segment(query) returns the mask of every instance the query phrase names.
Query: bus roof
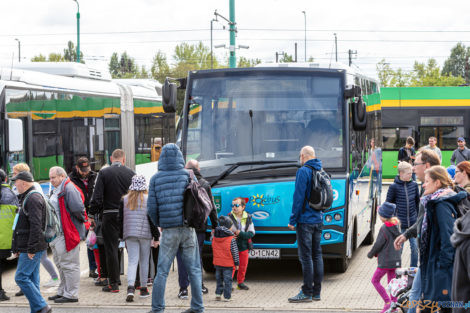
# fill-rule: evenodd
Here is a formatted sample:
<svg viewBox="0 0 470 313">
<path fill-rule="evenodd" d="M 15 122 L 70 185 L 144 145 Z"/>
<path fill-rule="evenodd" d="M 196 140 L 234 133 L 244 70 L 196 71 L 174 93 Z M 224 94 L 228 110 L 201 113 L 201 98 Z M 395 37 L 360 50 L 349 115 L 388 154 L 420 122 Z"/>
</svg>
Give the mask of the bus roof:
<svg viewBox="0 0 470 313">
<path fill-rule="evenodd" d="M 69 77 L 90 79 L 107 81 L 111 81 L 111 76 L 109 72 L 80 63 L 72 62 L 28 62 L 26 63 L 18 63 L 14 65 L 14 68 L 45 73 L 50 74 L 64 76 Z"/>
</svg>

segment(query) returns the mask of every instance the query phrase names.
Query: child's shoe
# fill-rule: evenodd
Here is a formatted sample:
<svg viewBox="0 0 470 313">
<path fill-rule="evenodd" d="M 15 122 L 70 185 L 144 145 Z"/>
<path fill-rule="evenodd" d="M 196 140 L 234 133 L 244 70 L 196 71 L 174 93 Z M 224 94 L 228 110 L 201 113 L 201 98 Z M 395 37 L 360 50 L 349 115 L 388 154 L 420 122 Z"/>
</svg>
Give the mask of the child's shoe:
<svg viewBox="0 0 470 313">
<path fill-rule="evenodd" d="M 389 302 L 385 303 L 385 304 L 381 312 L 381 313 L 385 313 L 386 312 L 390 309 L 391 304 L 392 303 Z"/>
<path fill-rule="evenodd" d="M 241 284 L 238 284 L 238 289 L 241 290 L 249 290 L 249 287 L 243 283 L 239 283 Z"/>
<path fill-rule="evenodd" d="M 143 286 L 140 290 L 140 298 L 146 298 L 150 296 L 149 291 L 148 293 L 148 288 L 146 287 L 144 288 Z"/>
</svg>

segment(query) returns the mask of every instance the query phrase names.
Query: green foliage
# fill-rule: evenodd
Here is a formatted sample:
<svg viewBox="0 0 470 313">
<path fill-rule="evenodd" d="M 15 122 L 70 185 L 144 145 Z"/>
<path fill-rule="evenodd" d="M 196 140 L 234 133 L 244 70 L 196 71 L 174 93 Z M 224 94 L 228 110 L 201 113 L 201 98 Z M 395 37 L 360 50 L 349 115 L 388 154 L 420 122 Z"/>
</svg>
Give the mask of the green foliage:
<svg viewBox="0 0 470 313">
<path fill-rule="evenodd" d="M 465 45 L 459 42 L 455 47 L 451 49 L 451 53 L 449 57 L 445 62 L 442 71 L 442 75 L 451 75 L 455 77 L 460 77 L 464 78 L 464 79 L 467 84 L 470 83 L 470 67 L 469 63 L 470 53 L 470 47 L 465 47 Z"/>
<path fill-rule="evenodd" d="M 45 56 L 41 54 L 40 54 L 36 56 L 34 56 L 31 60 L 31 62 L 46 62 L 47 60 Z"/>
<path fill-rule="evenodd" d="M 237 67 L 244 68 L 249 67 L 253 67 L 261 63 L 261 60 L 257 58 L 255 59 L 249 59 L 245 57 L 239 57 Z"/>
<path fill-rule="evenodd" d="M 64 54 L 58 53 L 54 53 L 54 52 L 49 54 L 48 58 L 41 54 L 34 56 L 31 60 L 31 62 L 75 62 L 77 54 L 76 55 L 76 50 L 72 41 L 68 41 L 66 50 L 65 48 L 64 50 Z M 81 57 L 80 63 L 85 63 L 83 59 L 83 53 L 84 52 L 80 51 L 80 59 Z"/>
<path fill-rule="evenodd" d="M 64 56 L 59 53 L 50 53 L 48 58 L 49 62 L 65 62 L 65 60 Z"/>
<path fill-rule="evenodd" d="M 168 64 L 167 59 L 164 53 L 163 53 L 159 50 L 152 60 L 152 65 L 150 70 L 150 74 L 152 78 L 153 78 L 161 83 L 163 83 L 166 77 L 170 76 L 170 68 Z"/>
<path fill-rule="evenodd" d="M 140 69 L 136 63 L 135 59 L 129 56 L 127 52 L 123 52 L 119 58 L 118 53 L 114 52 L 111 57 L 110 61 L 108 65 L 112 78 L 147 78 L 151 77 L 143 65 Z"/>
<path fill-rule="evenodd" d="M 281 63 L 287 63 L 294 62 L 294 60 L 292 56 L 293 55 L 289 55 L 285 53 L 284 53 L 282 58 L 278 61 Z"/>
</svg>

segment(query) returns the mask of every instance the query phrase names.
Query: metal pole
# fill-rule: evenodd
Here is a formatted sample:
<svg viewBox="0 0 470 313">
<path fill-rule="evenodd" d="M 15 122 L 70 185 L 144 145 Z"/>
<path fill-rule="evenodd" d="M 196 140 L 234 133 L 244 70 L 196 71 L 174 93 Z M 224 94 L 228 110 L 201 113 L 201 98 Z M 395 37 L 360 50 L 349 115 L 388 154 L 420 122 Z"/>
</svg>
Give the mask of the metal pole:
<svg viewBox="0 0 470 313">
<path fill-rule="evenodd" d="M 352 64 L 352 50 L 350 49 L 348 50 L 349 58 L 349 66 L 353 65 Z"/>
<path fill-rule="evenodd" d="M 275 53 L 276 59 L 276 63 L 278 63 L 278 52 Z"/>
<path fill-rule="evenodd" d="M 236 45 L 235 38 L 235 30 L 236 32 L 235 23 L 235 0 L 229 0 L 229 4 L 230 14 L 229 13 L 230 20 L 230 49 L 229 47 L 230 53 L 229 62 L 230 68 L 235 68 L 236 66 L 236 57 L 235 50 L 236 52 L 235 45 Z"/>
<path fill-rule="evenodd" d="M 295 43 L 295 61 L 297 64 L 297 43 Z"/>
<path fill-rule="evenodd" d="M 20 39 L 19 41 L 16 37 L 15 39 L 18 43 L 18 61 L 20 64 L 21 60 L 21 46 Z"/>
<path fill-rule="evenodd" d="M 337 42 L 337 37 L 336 33 L 334 33 L 335 39 L 335 50 L 336 62 L 338 62 L 338 57 Z"/>
<path fill-rule="evenodd" d="M 213 69 L 213 20 L 214 22 L 213 18 L 210 23 L 210 33 L 211 33 L 210 37 L 211 53 L 211 69 Z"/>
<path fill-rule="evenodd" d="M 307 41 L 306 37 L 307 39 L 306 30 L 306 11 L 302 11 L 302 12 L 304 15 L 304 41 L 305 45 L 304 50 L 304 61 L 307 62 Z"/>
<path fill-rule="evenodd" d="M 76 13 L 77 21 L 77 42 L 76 55 L 77 53 L 76 62 L 79 63 L 80 63 L 80 17 L 79 6 L 79 2 L 76 0 L 72 0 L 77 3 L 77 15 Z"/>
</svg>

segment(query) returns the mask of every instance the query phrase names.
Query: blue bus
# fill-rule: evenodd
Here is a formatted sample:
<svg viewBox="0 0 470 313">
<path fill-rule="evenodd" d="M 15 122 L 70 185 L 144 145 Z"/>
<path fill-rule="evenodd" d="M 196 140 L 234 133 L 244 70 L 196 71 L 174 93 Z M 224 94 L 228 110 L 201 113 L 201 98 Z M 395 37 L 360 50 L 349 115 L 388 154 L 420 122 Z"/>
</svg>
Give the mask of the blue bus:
<svg viewBox="0 0 470 313">
<path fill-rule="evenodd" d="M 256 231 L 253 241 L 254 249 L 250 251 L 250 258 L 267 259 L 298 259 L 296 233 L 287 228 L 291 211 L 295 177 L 299 164 L 299 151 L 305 145 L 313 146 L 325 169 L 331 176 L 334 193 L 334 201 L 332 207 L 324 212 L 322 242 L 323 255 L 335 270 L 341 272 L 346 271 L 354 250 L 362 243 L 372 243 L 379 195 L 380 165 L 380 148 L 370 149 L 369 144 L 372 138 L 379 147 L 381 139 L 380 97 L 377 83 L 346 66 L 338 65 L 334 68 L 323 68 L 316 64 L 302 64 L 294 63 L 276 67 L 272 66 L 260 66 L 253 68 L 223 69 L 192 71 L 186 77 L 173 82 L 168 78 L 163 87 L 163 107 L 166 112 L 175 111 L 177 87 L 185 90 L 179 141 L 185 159 L 198 159 L 202 174 L 212 184 L 214 201 L 219 215 L 226 215 L 230 212 L 232 198 L 242 197 L 247 201 L 246 211 L 252 215 Z M 206 271 L 213 271 L 210 234 L 208 229 L 203 255 L 203 266 Z"/>
</svg>

